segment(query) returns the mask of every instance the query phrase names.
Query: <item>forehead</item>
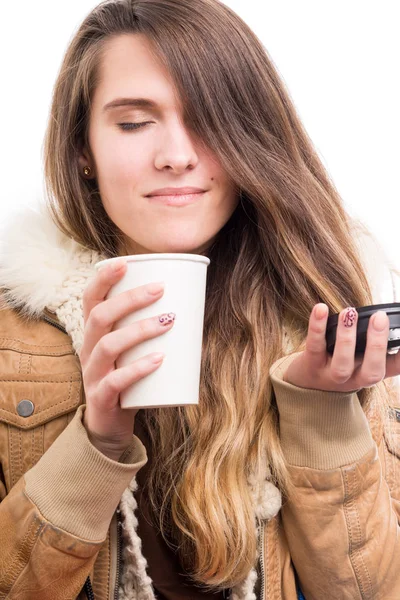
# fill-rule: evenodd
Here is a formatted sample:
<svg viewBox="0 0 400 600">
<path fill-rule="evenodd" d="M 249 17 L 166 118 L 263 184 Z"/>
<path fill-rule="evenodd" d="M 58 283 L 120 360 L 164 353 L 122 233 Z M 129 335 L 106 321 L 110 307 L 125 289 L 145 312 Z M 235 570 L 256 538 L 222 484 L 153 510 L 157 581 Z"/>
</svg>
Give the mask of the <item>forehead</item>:
<svg viewBox="0 0 400 600">
<path fill-rule="evenodd" d="M 118 98 L 139 97 L 149 98 L 162 107 L 169 108 L 176 107 L 179 103 L 173 84 L 166 69 L 157 58 L 152 50 L 151 45 L 142 34 L 124 34 L 107 41 L 103 50 L 99 66 L 99 82 L 95 94 L 94 103 L 101 111 L 105 105 Z"/>
</svg>

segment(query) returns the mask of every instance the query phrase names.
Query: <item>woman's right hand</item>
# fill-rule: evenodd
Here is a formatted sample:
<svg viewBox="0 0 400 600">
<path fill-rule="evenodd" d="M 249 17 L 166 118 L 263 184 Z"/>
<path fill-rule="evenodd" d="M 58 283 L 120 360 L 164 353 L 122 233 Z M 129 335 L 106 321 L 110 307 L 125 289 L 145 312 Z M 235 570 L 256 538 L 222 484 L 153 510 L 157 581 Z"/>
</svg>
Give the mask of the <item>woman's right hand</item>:
<svg viewBox="0 0 400 600">
<path fill-rule="evenodd" d="M 99 270 L 83 293 L 84 338 L 80 356 L 86 400 L 83 422 L 92 444 L 102 452 L 114 460 L 118 460 L 131 443 L 133 433 L 134 419 L 139 409 L 122 409 L 119 402 L 119 395 L 125 388 L 154 371 L 161 365 L 163 359 L 153 362 L 154 354 L 150 354 L 116 370 L 115 362 L 121 353 L 146 340 L 159 336 L 172 328 L 174 321 L 169 318 L 165 320 L 165 314 L 135 322 L 134 324 L 112 331 L 115 322 L 129 314 L 153 303 L 162 297 L 164 292 L 162 284 L 149 284 L 131 289 L 111 298 L 105 299 L 111 287 L 119 281 L 126 271 L 126 261 L 122 260 L 111 263 Z M 113 268 L 116 263 L 123 265 L 119 271 Z M 159 292 L 155 294 L 150 293 L 155 287 L 159 287 Z M 164 317 L 162 323 L 158 317 Z"/>
</svg>

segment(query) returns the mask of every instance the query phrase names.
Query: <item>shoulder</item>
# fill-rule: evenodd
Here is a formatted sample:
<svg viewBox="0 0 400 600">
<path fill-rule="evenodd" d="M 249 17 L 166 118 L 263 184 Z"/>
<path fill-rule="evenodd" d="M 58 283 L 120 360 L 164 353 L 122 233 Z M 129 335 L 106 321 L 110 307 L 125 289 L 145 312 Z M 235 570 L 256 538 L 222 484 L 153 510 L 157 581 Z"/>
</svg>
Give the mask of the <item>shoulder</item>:
<svg viewBox="0 0 400 600">
<path fill-rule="evenodd" d="M 60 354 L 73 353 L 72 342 L 68 334 L 53 326 L 40 317 L 30 315 L 9 303 L 6 298 L 3 290 L 0 287 L 0 332 L 1 348 L 7 347 L 7 340 L 10 345 L 23 351 L 31 352 L 39 355 L 42 351 L 46 353 L 53 347 L 54 352 Z"/>
</svg>

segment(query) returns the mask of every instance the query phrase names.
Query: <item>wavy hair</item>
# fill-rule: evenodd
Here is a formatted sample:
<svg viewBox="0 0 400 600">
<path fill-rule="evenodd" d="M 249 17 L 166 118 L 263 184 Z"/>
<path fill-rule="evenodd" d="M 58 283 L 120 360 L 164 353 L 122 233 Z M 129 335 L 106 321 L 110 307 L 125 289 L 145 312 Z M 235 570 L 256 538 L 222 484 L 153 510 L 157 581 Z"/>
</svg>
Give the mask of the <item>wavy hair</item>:
<svg viewBox="0 0 400 600">
<path fill-rule="evenodd" d="M 301 122 L 289 94 L 264 46 L 244 21 L 228 7 L 217 0 L 105 0 L 89 13 L 69 43 L 55 84 L 44 144 L 44 167 L 48 206 L 55 224 L 71 238 L 109 258 L 117 255 L 123 235 L 104 210 L 96 181 L 81 177 L 78 156 L 84 144 L 89 148 L 88 133 L 92 98 L 99 80 L 99 67 L 108 40 L 122 34 L 144 34 L 169 72 L 182 102 L 185 123 L 215 154 L 240 191 L 240 203 L 207 252 L 211 262 L 208 267 L 199 406 L 141 410 L 139 414 L 149 433 L 156 457 L 147 482 L 158 525 L 168 543 L 178 549 L 181 562 L 196 583 L 207 589 L 222 589 L 242 581 L 257 560 L 255 517 L 247 479 L 250 473 L 261 475 L 266 456 L 275 484 L 287 495 L 290 490 L 290 481 L 279 439 L 279 417 L 268 369 L 286 352 L 284 328 L 290 332 L 291 351 L 303 350 L 311 311 L 317 302 L 326 302 L 332 315 L 346 307 L 372 304 L 371 290 L 354 241 L 354 229 L 340 197 Z M 388 393 L 384 382 L 357 394 L 365 411 L 386 405 Z"/>
</svg>

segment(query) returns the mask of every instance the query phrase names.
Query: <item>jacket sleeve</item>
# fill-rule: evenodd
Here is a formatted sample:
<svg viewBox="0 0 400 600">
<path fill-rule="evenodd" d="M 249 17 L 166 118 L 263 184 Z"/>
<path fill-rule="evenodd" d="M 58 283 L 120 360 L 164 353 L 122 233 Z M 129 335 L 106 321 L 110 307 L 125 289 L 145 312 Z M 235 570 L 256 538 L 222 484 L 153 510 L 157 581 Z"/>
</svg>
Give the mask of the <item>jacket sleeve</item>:
<svg viewBox="0 0 400 600">
<path fill-rule="evenodd" d="M 294 360 L 298 353 L 280 359 L 272 365 L 270 373 L 279 411 L 281 443 L 295 490 L 282 506 L 282 521 L 288 541 L 290 552 L 306 600 L 398 600 L 400 596 L 400 538 L 399 515 L 382 472 L 377 447 L 372 437 L 368 422 L 359 402 L 356 390 L 349 393 L 340 393 L 301 388 L 281 380 L 290 360 Z"/>
<path fill-rule="evenodd" d="M 146 450 L 140 440 L 134 435 L 130 446 L 117 462 L 106 457 L 91 444 L 82 420 L 86 405 L 80 405 L 72 420 L 34 466 L 23 475 L 2 500 L 0 506 L 0 599 L 19 600 L 70 600 L 78 596 L 105 540 L 111 520 L 123 492 L 139 469 L 147 462 Z M 0 489 L 3 497 L 5 493 L 4 483 L 0 483 Z"/>
</svg>

